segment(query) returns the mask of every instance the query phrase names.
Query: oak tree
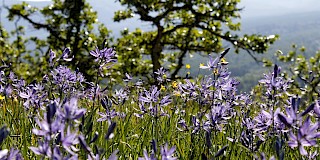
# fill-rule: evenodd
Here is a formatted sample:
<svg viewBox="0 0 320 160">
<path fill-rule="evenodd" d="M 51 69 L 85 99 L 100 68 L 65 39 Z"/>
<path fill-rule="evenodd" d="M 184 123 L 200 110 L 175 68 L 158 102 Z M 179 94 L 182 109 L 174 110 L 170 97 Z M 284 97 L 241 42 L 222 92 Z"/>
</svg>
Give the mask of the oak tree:
<svg viewBox="0 0 320 160">
<path fill-rule="evenodd" d="M 179 71 L 183 66 L 183 61 L 187 54 L 192 54 L 196 53 L 209 54 L 213 52 L 217 53 L 221 51 L 228 45 L 232 45 L 237 53 L 242 48 L 255 59 L 255 53 L 264 53 L 268 48 L 277 38 L 277 36 L 266 36 L 254 34 L 250 35 L 246 34 L 240 34 L 240 13 L 242 9 L 239 5 L 240 0 L 118 0 L 121 5 L 125 6 L 125 10 L 120 10 L 115 13 L 114 20 L 117 22 L 131 18 L 137 15 L 141 21 L 146 22 L 152 26 L 152 30 L 148 31 L 143 31 L 140 29 L 130 32 L 127 30 L 122 31 L 122 37 L 118 39 L 116 47 L 119 54 L 120 69 L 124 72 L 147 75 L 157 70 L 167 64 L 171 72 L 171 78 L 176 78 Z"/>
</svg>

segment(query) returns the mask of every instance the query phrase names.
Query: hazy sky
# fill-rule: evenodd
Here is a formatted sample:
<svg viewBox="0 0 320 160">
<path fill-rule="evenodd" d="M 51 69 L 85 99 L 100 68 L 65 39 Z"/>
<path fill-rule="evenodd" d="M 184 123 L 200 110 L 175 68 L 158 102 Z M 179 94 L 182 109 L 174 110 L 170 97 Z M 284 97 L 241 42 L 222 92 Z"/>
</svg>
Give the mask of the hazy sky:
<svg viewBox="0 0 320 160">
<path fill-rule="evenodd" d="M 320 11 L 320 0 L 242 0 L 238 7 L 245 8 L 241 12 L 241 19 L 244 20 L 263 17 L 268 16 L 275 16 L 296 13 L 300 13 L 314 11 Z M 136 22 L 136 20 L 128 20 L 126 24 L 122 23 L 112 24 L 108 21 L 112 21 L 112 16 L 114 11 L 118 10 L 122 7 L 120 5 L 114 2 L 116 0 L 89 0 L 95 8 L 99 10 L 98 12 L 99 16 L 99 20 L 107 24 L 110 29 L 117 29 L 126 27 L 131 28 L 136 28 L 127 24 L 134 24 L 131 22 Z M 146 29 L 151 26 L 147 24 L 141 23 L 141 26 L 138 27 Z M 320 20 L 320 15 L 319 18 Z"/>
<path fill-rule="evenodd" d="M 320 11 L 320 0 L 242 0 L 239 6 L 244 8 L 241 14 L 241 19 L 246 20 L 254 18 L 262 18 L 266 16 L 278 16 L 288 14 L 308 12 L 315 11 Z M 123 8 L 119 3 L 115 3 L 115 0 L 87 0 L 92 5 L 94 10 L 98 11 L 98 15 L 99 21 L 105 23 L 108 28 L 116 32 L 126 27 L 132 30 L 137 27 L 144 29 L 149 29 L 152 27 L 146 23 L 139 22 L 136 18 L 122 22 L 118 23 L 114 23 L 112 19 L 114 12 L 119 9 Z M 50 0 L 24 0 L 29 2 L 32 5 L 38 6 L 42 6 L 50 4 Z M 23 0 L 5 0 L 5 3 L 8 5 L 21 2 Z M 4 11 L 1 15 L 1 19 L 4 23 L 6 21 L 4 17 Z M 2 1 L 0 1 L 0 5 L 2 5 Z M 320 20 L 320 14 L 319 17 Z"/>
<path fill-rule="evenodd" d="M 281 15 L 285 14 L 305 12 L 312 11 L 320 11 L 320 0 L 241 0 L 240 7 L 244 7 L 244 10 L 242 12 L 242 18 L 249 18 L 265 16 Z M 101 10 L 103 9 L 105 13 L 112 13 L 113 15 L 113 12 L 121 7 L 119 3 L 115 3 L 115 0 L 87 0 L 96 8 L 100 8 Z M 35 2 L 40 3 L 50 3 L 49 0 L 5 0 L 7 4 L 8 3 L 12 3 L 21 1 L 25 1 L 30 2 L 35 4 Z"/>
<path fill-rule="evenodd" d="M 320 0 L 242 0 L 240 4 L 241 7 L 245 7 L 241 14 L 242 18 L 250 18 L 257 17 L 272 16 L 289 14 L 294 13 L 310 12 L 315 11 L 320 11 Z"/>
</svg>

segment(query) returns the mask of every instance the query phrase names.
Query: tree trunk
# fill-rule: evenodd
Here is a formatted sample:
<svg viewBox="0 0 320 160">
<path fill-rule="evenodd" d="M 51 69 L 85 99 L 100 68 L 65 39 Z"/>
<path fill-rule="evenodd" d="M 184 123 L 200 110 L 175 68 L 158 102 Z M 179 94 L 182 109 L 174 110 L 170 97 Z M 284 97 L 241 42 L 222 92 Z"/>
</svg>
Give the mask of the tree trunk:
<svg viewBox="0 0 320 160">
<path fill-rule="evenodd" d="M 184 46 L 181 50 L 182 51 L 179 57 L 178 58 L 178 64 L 176 68 L 175 67 L 175 71 L 171 74 L 171 79 L 176 79 L 176 76 L 179 72 L 183 65 L 183 62 L 184 58 L 188 51 L 188 46 L 190 42 L 190 40 L 191 28 L 188 28 L 188 31 L 185 39 Z"/>
<path fill-rule="evenodd" d="M 155 76 L 154 72 L 156 72 L 160 67 L 161 69 L 160 59 L 161 53 L 163 49 L 163 46 L 161 44 L 161 40 L 163 32 L 163 27 L 159 25 L 158 28 L 158 32 L 156 38 L 153 40 L 152 45 L 151 58 L 153 66 L 153 75 Z"/>
</svg>

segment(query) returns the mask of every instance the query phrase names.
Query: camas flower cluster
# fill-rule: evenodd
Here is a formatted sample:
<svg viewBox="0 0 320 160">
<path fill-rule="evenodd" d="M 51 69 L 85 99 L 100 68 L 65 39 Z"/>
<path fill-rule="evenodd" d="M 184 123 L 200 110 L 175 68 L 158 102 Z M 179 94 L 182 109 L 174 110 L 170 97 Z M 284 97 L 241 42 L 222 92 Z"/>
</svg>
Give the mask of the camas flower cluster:
<svg viewBox="0 0 320 160">
<path fill-rule="evenodd" d="M 271 73 L 264 75 L 263 79 L 259 81 L 262 94 L 260 98 L 253 94 L 239 93 L 237 87 L 240 82 L 231 75 L 227 68 L 228 64 L 224 56 L 228 53 L 229 48 L 216 57 L 210 56 L 206 65 L 200 65 L 201 69 L 210 71 L 210 74 L 197 79 L 178 79 L 172 80 L 168 78 L 168 70 L 161 68 L 154 74 L 154 84 L 147 84 L 142 80 L 125 73 L 123 81 L 124 86 L 119 85 L 113 88 L 97 82 L 87 82 L 82 74 L 58 63 L 62 61 L 71 61 L 73 57 L 72 52 L 67 47 L 59 58 L 51 49 L 49 61 L 52 71 L 39 82 L 35 81 L 28 84 L 22 79 L 20 79 L 4 64 L 0 73 L 0 100 L 12 99 L 12 104 L 20 103 L 24 112 L 29 114 L 24 117 L 30 125 L 33 141 L 29 147 L 30 155 L 22 155 L 15 145 L 10 150 L 0 148 L 0 159 L 21 159 L 25 156 L 35 157 L 45 159 L 108 159 L 113 160 L 118 158 L 127 159 L 134 157 L 141 160 L 154 160 L 158 159 L 173 160 L 181 158 L 201 159 L 214 159 L 232 152 L 239 146 L 253 159 L 263 159 L 267 157 L 283 159 L 288 148 L 299 149 L 298 153 L 306 159 L 315 159 L 317 155 L 317 143 L 320 137 L 319 127 L 320 107 L 319 99 L 311 102 L 302 103 L 303 99 L 296 95 L 290 93 L 290 86 L 293 81 L 284 77 L 279 66 L 275 65 Z M 97 48 L 89 53 L 95 59 L 98 78 L 102 78 L 105 70 L 111 67 L 116 61 L 115 50 L 108 48 Z M 1 127 L 0 132 L 0 147 L 10 135 L 8 127 Z M 263 149 L 272 144 L 275 150 L 276 155 L 266 155 Z M 196 148 L 187 148 L 179 142 L 190 144 Z M 9 112 L 7 105 L 1 109 Z M 146 142 L 151 142 L 151 146 L 145 146 Z M 251 97 L 260 99 L 258 101 Z"/>
<path fill-rule="evenodd" d="M 69 48 L 65 48 L 61 57 L 56 58 L 56 53 L 50 50 L 50 57 L 49 62 L 52 70 L 49 74 L 44 76 L 40 82 L 34 81 L 28 85 L 23 79 L 20 79 L 11 72 L 7 76 L 5 70 L 1 70 L 0 75 L 0 94 L 8 98 L 13 98 L 22 101 L 25 111 L 33 114 L 27 116 L 34 122 L 32 132 L 38 139 L 37 145 L 28 147 L 36 155 L 43 158 L 56 159 L 79 159 L 79 153 L 85 151 L 88 159 L 100 159 L 102 153 L 97 152 L 90 148 L 87 142 L 87 135 L 92 131 L 83 132 L 83 128 L 85 120 L 87 109 L 79 107 L 79 98 L 90 96 L 92 93 L 90 82 L 86 82 L 81 72 L 73 71 L 67 67 L 62 65 L 54 66 L 60 61 L 71 61 L 73 57 Z M 19 151 L 13 147 L 10 151 L 6 150 L 0 150 L 0 159 L 23 159 Z M 114 62 L 114 60 L 105 60 L 114 57 L 114 52 L 109 55 L 99 57 L 104 64 Z M 1 143 L 9 134 L 5 127 L 0 130 Z M 110 125 L 109 130 L 106 134 L 112 134 L 116 125 Z M 114 153 L 110 155 L 110 159 L 117 159 L 117 149 Z M 90 143 L 95 141 L 97 137 L 92 139 Z M 7 69 L 10 67 L 1 67 Z"/>
</svg>

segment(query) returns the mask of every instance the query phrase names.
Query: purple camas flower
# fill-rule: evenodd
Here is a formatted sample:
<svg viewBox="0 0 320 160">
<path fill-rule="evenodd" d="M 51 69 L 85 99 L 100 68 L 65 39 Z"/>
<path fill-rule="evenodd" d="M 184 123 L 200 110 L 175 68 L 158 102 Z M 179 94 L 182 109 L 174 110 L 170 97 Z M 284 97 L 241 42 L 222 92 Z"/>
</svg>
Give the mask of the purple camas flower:
<svg viewBox="0 0 320 160">
<path fill-rule="evenodd" d="M 56 58 L 56 54 L 53 50 L 52 52 L 52 49 L 50 49 L 49 54 L 49 64 L 51 67 L 54 66 L 54 61 L 52 61 Z"/>
<path fill-rule="evenodd" d="M 98 122 L 105 121 L 107 120 L 110 124 L 113 118 L 117 117 L 117 116 L 122 118 L 125 117 L 125 114 L 120 112 L 116 112 L 116 110 L 112 108 L 112 102 L 108 97 L 104 97 L 106 98 L 101 99 L 101 103 L 103 107 L 106 111 L 104 112 L 98 112 L 98 113 L 101 117 L 97 120 Z"/>
<path fill-rule="evenodd" d="M 26 83 L 25 85 L 25 80 L 21 79 L 19 81 L 18 79 L 15 83 L 11 84 L 17 89 L 15 90 L 20 90 L 25 87 Z"/>
<path fill-rule="evenodd" d="M 185 95 L 189 98 L 193 99 L 197 97 L 198 93 L 197 92 L 198 87 L 195 83 L 190 81 L 190 80 L 187 79 L 186 82 L 186 84 L 179 84 L 178 87 L 180 91 L 183 95 Z"/>
<path fill-rule="evenodd" d="M 47 98 L 47 92 L 44 92 L 44 87 L 42 84 L 34 82 L 34 83 L 27 85 L 29 86 L 24 87 L 24 85 L 19 88 L 14 89 L 19 93 L 19 96 L 25 100 L 24 104 L 23 104 L 26 109 L 28 109 L 31 107 L 39 108 L 43 108 L 44 102 Z"/>
<path fill-rule="evenodd" d="M 254 122 L 254 127 L 252 128 L 257 136 L 261 139 L 259 140 L 265 141 L 265 136 L 269 136 L 269 134 L 273 134 L 273 132 L 279 133 L 283 131 L 284 127 L 278 117 L 278 116 L 280 112 L 280 108 L 277 108 L 274 112 L 271 108 L 268 112 L 264 110 L 260 110 L 262 111 L 253 119 L 255 123 Z M 269 131 L 269 130 L 272 126 L 272 132 Z M 268 135 L 265 135 L 266 134 Z"/>
<path fill-rule="evenodd" d="M 273 122 L 272 115 L 268 112 L 264 110 L 263 110 L 258 114 L 259 115 L 255 117 L 254 120 L 256 124 L 255 125 L 255 131 L 267 131 L 269 127 L 270 126 L 271 126 Z"/>
<path fill-rule="evenodd" d="M 146 114 L 148 112 L 146 108 L 145 107 L 145 103 L 144 102 L 140 102 L 139 105 L 140 112 L 143 112 L 139 114 L 140 113 L 134 113 L 135 116 L 139 118 L 142 118 L 144 114 Z"/>
<path fill-rule="evenodd" d="M 158 84 L 162 84 L 162 83 L 170 81 L 167 77 L 168 77 L 167 74 L 168 70 L 162 67 L 159 69 L 155 72 L 154 72 L 157 77 L 155 77 L 158 83 Z"/>
<path fill-rule="evenodd" d="M 317 132 L 318 126 L 319 126 L 318 122 L 315 124 L 311 124 L 311 120 L 310 117 L 307 117 L 307 118 L 302 125 L 303 126 L 300 126 L 296 134 L 292 131 L 290 132 L 289 137 L 288 145 L 292 148 L 299 147 L 300 154 L 302 155 L 306 155 L 308 154 L 304 147 L 307 146 L 315 146 L 317 143 L 317 138 L 319 138 L 320 136 L 320 132 Z"/>
<path fill-rule="evenodd" d="M 68 67 L 60 65 L 52 71 L 51 70 L 51 75 L 53 79 L 52 83 L 60 87 L 58 89 L 66 93 L 69 92 L 74 92 L 75 89 L 73 88 L 76 87 L 78 83 L 80 86 L 80 88 L 83 88 L 81 84 L 85 82 L 83 75 L 82 74 L 78 72 L 78 73 L 75 72 L 70 70 Z"/>
<path fill-rule="evenodd" d="M 5 72 L 1 70 L 0 73 L 0 82 L 3 83 L 7 83 L 5 82 L 6 80 Z"/>
<path fill-rule="evenodd" d="M 92 151 L 92 150 L 86 142 L 84 135 L 79 135 L 78 138 L 80 146 L 85 150 L 83 151 L 86 151 L 88 153 L 92 153 L 92 154 L 90 155 L 95 156 L 93 155 Z"/>
<path fill-rule="evenodd" d="M 228 79 L 231 73 L 232 72 L 229 72 L 227 67 L 221 66 L 220 66 L 217 74 L 219 75 L 219 78 L 226 79 Z"/>
<path fill-rule="evenodd" d="M 128 82 L 132 80 L 132 76 L 130 74 L 126 73 L 125 74 L 126 77 L 123 79 L 125 82 Z"/>
<path fill-rule="evenodd" d="M 296 110 L 295 112 L 293 108 L 286 108 L 286 111 L 287 115 L 283 114 L 284 113 L 279 113 L 279 115 L 278 116 L 282 123 L 283 122 L 286 126 L 291 127 L 292 127 L 293 123 L 297 123 L 298 117 L 297 114 Z M 300 120 L 302 118 L 300 117 L 299 117 Z"/>
<path fill-rule="evenodd" d="M 0 150 L 0 159 L 3 160 L 1 159 L 6 159 L 7 153 L 8 155 L 8 150 L 6 149 L 2 149 L 4 150 Z"/>
<path fill-rule="evenodd" d="M 32 88 L 27 87 L 25 92 L 20 92 L 19 95 L 21 98 L 27 99 L 26 100 L 23 105 L 28 109 L 30 108 L 30 104 L 34 104 L 37 98 L 36 91 L 36 90 L 31 87 Z"/>
<path fill-rule="evenodd" d="M 101 69 L 107 65 L 108 63 L 112 63 L 117 61 L 115 56 L 116 54 L 116 52 L 111 48 L 105 48 L 101 50 L 97 47 L 95 48 L 97 49 L 90 51 L 90 54 L 96 58 L 95 62 L 99 62 L 100 68 Z M 108 68 L 112 66 L 110 65 L 108 66 L 106 67 Z"/>
<path fill-rule="evenodd" d="M 12 86 L 9 84 L 7 84 L 4 88 L 4 92 L 3 92 L 7 97 L 11 97 L 13 92 Z"/>
<path fill-rule="evenodd" d="M 150 91 L 146 90 L 143 92 L 145 93 L 139 96 L 139 100 L 140 102 L 149 103 L 151 106 L 153 102 L 157 102 L 159 98 L 160 90 L 159 92 L 158 87 L 154 86 L 153 85 L 150 89 Z"/>
<path fill-rule="evenodd" d="M 36 155 L 40 155 L 48 157 L 51 157 L 52 153 L 51 151 L 51 147 L 50 147 L 48 142 L 47 141 L 41 142 L 40 140 L 39 145 L 38 147 L 29 147 L 29 149 L 33 151 Z"/>
<path fill-rule="evenodd" d="M 218 64 L 222 65 L 218 62 L 229 52 L 230 48 L 227 48 L 227 49 L 223 51 L 220 55 L 221 56 L 217 56 L 215 59 L 211 58 L 213 57 L 209 55 L 209 61 L 208 61 L 206 66 L 200 66 L 201 69 L 206 69 L 213 70 L 218 67 Z"/>
<path fill-rule="evenodd" d="M 88 85 L 86 90 L 85 91 L 85 97 L 91 99 L 89 100 L 93 100 L 94 96 L 95 97 L 101 98 L 105 96 L 105 89 L 102 89 L 99 84 L 95 84 L 92 82 L 88 82 L 87 85 Z"/>
<path fill-rule="evenodd" d="M 165 106 L 172 102 L 171 101 L 170 96 L 165 96 L 160 99 L 160 90 L 157 89 L 159 88 L 155 86 L 151 86 L 150 90 L 144 90 L 144 92 L 140 94 L 139 99 L 139 104 L 142 114 L 135 114 L 136 116 L 140 117 L 144 116 L 142 115 L 148 112 L 146 111 L 150 111 L 150 114 L 155 117 L 167 115 L 163 109 L 164 105 Z M 148 107 L 146 110 L 145 105 L 149 105 L 149 109 Z"/>
<path fill-rule="evenodd" d="M 263 142 L 262 140 L 258 140 L 256 139 L 257 135 L 253 132 L 251 131 L 253 130 L 246 130 L 242 131 L 240 139 L 241 144 L 247 148 L 252 152 L 257 151 L 262 143 Z"/>
<path fill-rule="evenodd" d="M 192 116 L 192 120 L 191 118 L 192 124 L 192 128 L 191 126 L 192 130 L 193 128 L 192 133 L 198 133 L 200 131 L 201 127 L 201 122 L 196 116 Z"/>
<path fill-rule="evenodd" d="M 111 109 L 111 108 L 113 104 L 111 98 L 110 100 L 108 96 L 107 96 L 101 99 L 101 105 L 102 105 L 104 109 L 108 110 Z"/>
<path fill-rule="evenodd" d="M 211 55 L 210 57 L 209 55 L 209 61 L 208 61 L 206 66 L 200 66 L 201 69 L 207 69 L 212 70 L 216 68 L 219 61 L 219 57 L 216 57 L 214 60 Z"/>
<path fill-rule="evenodd" d="M 14 82 L 16 82 L 18 80 L 14 72 L 10 71 L 9 75 L 9 79 Z"/>
<path fill-rule="evenodd" d="M 97 46 L 96 49 L 91 51 L 90 52 L 91 55 L 97 58 L 96 61 L 98 61 L 101 57 L 102 59 L 102 54 L 99 48 Z"/>
<path fill-rule="evenodd" d="M 160 106 L 162 107 L 166 106 L 172 102 L 173 101 L 169 98 L 172 98 L 168 95 L 166 96 L 164 96 L 160 101 Z"/>
<path fill-rule="evenodd" d="M 244 126 L 244 129 L 241 134 L 240 139 L 241 144 L 252 151 L 252 152 L 257 150 L 262 143 L 264 141 L 260 140 L 263 139 L 261 134 L 257 132 L 254 131 L 255 127 L 254 121 L 250 118 L 243 118 L 242 121 L 241 125 Z M 259 139 L 256 138 L 259 137 Z"/>
<path fill-rule="evenodd" d="M 34 85 L 34 89 L 39 92 L 45 91 L 43 90 L 45 89 L 43 84 L 41 83 L 35 83 Z"/>
<path fill-rule="evenodd" d="M 124 103 L 129 97 L 126 90 L 125 90 L 121 88 L 122 89 L 117 90 L 116 88 L 115 93 L 116 91 L 115 96 L 116 97 L 118 98 L 118 103 Z"/>
<path fill-rule="evenodd" d="M 19 150 L 14 148 L 11 148 L 9 153 L 6 159 L 7 160 L 14 160 L 12 159 L 17 160 L 23 160 L 23 158 Z"/>
<path fill-rule="evenodd" d="M 111 121 L 114 117 L 118 116 L 118 113 L 113 109 L 111 110 L 107 109 L 105 113 L 101 112 L 98 112 L 98 114 L 102 117 L 97 120 L 99 122 L 108 120 L 108 122 L 112 122 Z"/>
<path fill-rule="evenodd" d="M 72 98 L 64 104 L 63 105 L 57 112 L 58 112 L 58 116 L 62 118 L 63 120 L 67 121 L 71 120 L 72 121 L 80 118 L 85 114 L 86 110 L 86 109 L 83 108 L 79 109 L 77 105 L 77 98 L 74 97 Z"/>
<path fill-rule="evenodd" d="M 152 150 L 150 156 L 150 158 L 147 151 L 145 150 L 143 151 L 144 157 L 138 157 L 138 160 L 157 160 L 155 153 L 157 152 L 156 140 L 155 142 L 154 138 L 151 142 L 151 146 Z"/>
<path fill-rule="evenodd" d="M 307 114 L 312 110 L 314 110 L 315 106 L 315 104 L 312 104 L 308 107 L 301 113 L 299 113 L 299 110 L 300 98 L 297 98 L 291 97 L 289 102 L 290 106 L 286 108 L 286 111 L 287 115 L 283 114 L 284 113 L 279 113 L 278 117 L 279 117 L 282 122 L 288 126 L 291 127 L 292 125 L 299 124 L 299 121 L 301 121 L 302 117 Z"/>
<path fill-rule="evenodd" d="M 308 153 L 308 155 L 307 159 L 312 160 L 314 160 L 318 158 L 319 154 L 317 150 L 313 152 L 310 151 L 310 153 Z"/>
<path fill-rule="evenodd" d="M 53 156 L 55 160 L 78 160 L 78 155 L 74 155 L 70 157 L 71 156 L 68 156 L 64 157 L 63 152 L 62 154 L 58 146 L 56 146 L 53 150 Z"/>
<path fill-rule="evenodd" d="M 65 48 L 60 59 L 62 58 L 64 61 L 68 61 L 69 62 L 70 60 L 71 62 L 74 57 L 74 55 L 71 56 L 71 50 L 69 48 Z"/>
<path fill-rule="evenodd" d="M 157 160 L 155 154 L 153 152 L 149 155 L 151 156 L 149 156 L 147 151 L 145 150 L 143 151 L 144 157 L 139 157 L 138 160 Z"/>
<path fill-rule="evenodd" d="M 63 130 L 61 133 L 61 138 L 62 146 L 68 153 L 72 155 L 76 155 L 76 153 L 75 152 L 79 150 L 75 148 L 75 145 L 79 143 L 78 139 L 78 135 L 76 133 L 72 133 L 70 129 L 70 126 L 69 126 L 66 133 L 65 134 Z"/>
<path fill-rule="evenodd" d="M 314 112 L 319 119 L 320 117 L 320 107 L 319 103 L 320 105 L 319 100 L 316 100 L 315 103 L 314 110 L 313 108 Z"/>
<path fill-rule="evenodd" d="M 222 131 L 222 126 L 223 124 L 227 124 L 227 120 L 231 118 L 230 113 L 230 106 L 227 104 L 221 105 L 223 104 L 217 104 L 219 105 L 212 106 L 212 108 L 209 113 L 205 115 L 207 119 L 207 120 L 204 124 L 204 129 L 208 131 L 212 130 L 211 129 L 215 130 Z"/>
<path fill-rule="evenodd" d="M 116 150 L 112 152 L 112 153 L 108 158 L 108 160 L 117 160 L 118 158 L 117 154 L 119 151 L 120 150 Z M 97 160 L 99 160 L 98 158 Z"/>
<path fill-rule="evenodd" d="M 253 130 L 255 128 L 254 121 L 253 122 L 252 118 L 243 118 L 242 121 L 241 125 L 242 125 L 248 130 Z"/>
<path fill-rule="evenodd" d="M 160 151 L 162 159 L 163 160 L 175 160 L 178 158 L 172 156 L 175 156 L 173 155 L 175 151 L 176 147 L 175 146 L 169 149 L 168 146 L 167 142 L 163 147 L 162 145 Z"/>
<path fill-rule="evenodd" d="M 32 129 L 32 132 L 36 135 L 45 137 L 49 137 L 50 139 L 50 135 L 53 134 L 58 133 L 58 131 L 62 131 L 60 130 L 64 128 L 64 123 L 61 122 L 61 119 L 57 118 L 51 123 L 48 123 L 48 120 L 46 120 L 46 114 L 44 115 L 45 119 L 42 121 L 40 121 L 36 116 L 35 121 L 40 128 L 41 129 Z"/>
<path fill-rule="evenodd" d="M 135 84 L 136 87 L 138 88 L 142 88 L 142 86 L 144 83 L 145 82 L 141 79 L 139 79 Z"/>
<path fill-rule="evenodd" d="M 180 121 L 179 119 L 178 125 L 182 127 L 182 128 L 177 127 L 178 130 L 180 131 L 184 131 L 188 130 L 188 127 L 185 121 L 186 120 L 181 119 Z"/>
<path fill-rule="evenodd" d="M 239 81 L 238 81 L 235 79 L 231 78 L 226 80 L 225 81 L 222 85 L 221 83 L 221 89 L 224 91 L 232 91 L 236 92 L 237 91 L 236 86 L 239 85 Z"/>
<path fill-rule="evenodd" d="M 273 72 L 268 74 L 264 74 L 264 79 L 262 79 L 258 82 L 265 85 L 264 86 L 267 88 L 266 95 L 270 97 L 273 93 L 273 90 L 276 90 L 277 92 L 277 94 L 273 96 L 279 96 L 280 93 L 286 93 L 287 89 L 289 88 L 289 84 L 290 84 L 294 81 L 292 80 L 285 80 L 284 77 L 280 76 L 279 75 L 281 69 L 276 64 Z"/>
<path fill-rule="evenodd" d="M 210 90 L 210 87 L 213 86 L 214 80 L 210 77 L 207 76 L 202 79 L 201 80 L 199 88 L 200 92 L 204 94 L 206 93 L 206 91 Z"/>
<path fill-rule="evenodd" d="M 200 102 L 200 105 L 204 105 L 209 103 L 209 101 L 211 101 L 213 96 L 214 90 L 211 89 L 212 85 L 213 87 L 214 81 L 212 78 L 206 76 L 201 80 L 198 90 L 199 88 L 199 93 L 201 98 L 199 98 Z"/>
<path fill-rule="evenodd" d="M 32 129 L 33 134 L 37 135 L 42 137 L 43 141 L 39 141 L 38 147 L 29 147 L 35 154 L 50 158 L 54 157 L 58 159 L 78 159 L 77 152 L 80 150 L 75 147 L 79 142 L 79 135 L 77 130 L 73 131 L 73 120 L 77 119 L 80 115 L 80 118 L 84 113 L 83 109 L 77 109 L 77 102 L 75 98 L 71 98 L 71 100 L 63 103 L 62 106 L 58 106 L 59 100 L 56 99 L 52 101 L 50 105 L 47 106 L 46 111 L 43 116 L 44 117 L 41 122 L 38 117 L 35 117 L 35 121 L 39 127 L 39 129 L 36 128 Z"/>
<path fill-rule="evenodd" d="M 259 156 L 259 158 L 256 154 L 254 157 L 255 157 L 254 160 L 268 160 L 263 152 L 261 152 Z M 274 156 L 271 156 L 269 160 L 276 160 Z"/>
<path fill-rule="evenodd" d="M 108 159 L 113 160 L 117 159 L 119 143 L 113 144 L 120 139 L 117 134 L 115 138 L 116 141 L 110 140 L 118 131 L 122 131 L 124 123 L 114 121 L 125 114 L 116 111 L 115 106 L 126 108 L 128 104 L 124 105 L 127 100 L 138 101 L 140 112 L 133 115 L 141 117 L 145 114 L 152 116 L 149 124 L 153 126 L 145 128 L 152 129 L 152 136 L 157 137 L 162 142 L 166 137 L 154 135 L 158 131 L 157 124 L 166 124 L 178 122 L 179 130 L 192 135 L 191 142 L 204 137 L 204 132 L 208 149 L 213 145 L 217 150 L 217 143 L 214 135 L 216 131 L 222 131 L 225 127 L 238 129 L 239 133 L 235 133 L 227 136 L 233 137 L 232 142 L 240 143 L 251 151 L 251 156 L 264 147 L 259 147 L 269 135 L 271 141 L 275 142 L 277 157 L 281 157 L 277 154 L 285 151 L 283 145 L 288 138 L 288 146 L 292 148 L 298 148 L 302 155 L 308 155 L 309 159 L 316 157 L 317 153 L 313 149 L 306 151 L 305 147 L 316 146 L 320 136 L 318 120 L 314 125 L 311 121 L 320 119 L 320 106 L 318 100 L 303 111 L 299 111 L 300 98 L 292 98 L 287 102 L 283 102 L 280 94 L 286 91 L 291 82 L 280 75 L 280 68 L 276 64 L 273 71 L 260 81 L 267 89 L 267 95 L 271 95 L 273 99 L 265 103 L 261 102 L 261 111 L 256 109 L 249 111 L 256 103 L 260 106 L 260 102 L 251 102 L 249 95 L 236 95 L 239 82 L 231 77 L 225 62 L 221 61 L 227 50 L 215 59 L 210 56 L 206 66 L 199 68 L 214 70 L 213 74 L 206 76 L 200 81 L 187 80 L 175 84 L 174 91 L 179 92 L 175 100 L 176 104 L 172 105 L 172 98 L 156 85 L 145 90 L 143 83 L 139 81 L 134 86 L 138 89 L 131 92 L 138 95 L 129 98 L 132 85 L 132 77 L 126 73 L 124 80 L 127 88 L 117 89 L 110 99 L 103 97 L 111 93 L 94 83 L 86 83 L 82 74 L 63 66 L 58 66 L 51 71 L 52 81 L 50 75 L 45 77 L 45 83 L 34 82 L 26 86 L 25 80 L 19 80 L 12 72 L 7 78 L 4 72 L 0 70 L 0 94 L 12 92 L 12 96 L 18 92 L 18 97 L 23 99 L 24 106 L 28 108 L 32 105 L 47 106 L 46 110 L 37 110 L 44 118 L 34 117 L 35 127 L 31 132 L 40 139 L 38 145 L 29 147 L 34 154 L 39 155 L 43 158 L 50 158 L 63 160 L 83 158 L 99 160 L 109 155 L 114 151 Z M 95 129 L 95 123 L 91 121 L 91 115 L 85 117 L 87 110 L 78 106 L 78 99 L 92 97 L 101 99 L 101 103 L 105 111 L 97 112 L 100 116 L 97 122 L 108 121 L 109 128 L 103 133 Z M 152 140 L 152 151 L 143 150 L 143 155 L 138 160 L 154 160 L 158 158 L 165 160 L 175 160 L 179 154 L 175 155 L 176 147 L 168 147 L 168 143 L 164 144 L 157 152 L 155 140 Z M 89 53 L 94 57 L 100 72 L 106 67 L 110 67 L 112 62 L 116 62 L 115 50 L 108 48 L 101 49 L 97 48 Z M 165 85 L 169 80 L 165 69 L 161 68 L 155 73 L 156 83 Z M 0 159 L 4 158 L 8 159 L 22 157 L 17 150 L 12 150 L 9 155 L 8 150 L 1 150 Z M 60 58 L 68 61 L 72 61 L 70 49 L 66 48 Z M 207 153 L 216 157 L 224 154 L 228 145 L 226 145 L 215 154 L 211 150 Z M 50 49 L 49 66 L 54 66 L 56 54 Z M 9 134 L 6 130 L 0 129 L 0 145 Z M 173 119 L 159 117 L 167 114 L 167 107 Z M 312 109 L 317 117 L 305 117 Z M 100 144 L 102 135 L 108 141 L 106 145 Z M 48 96 L 47 90 L 50 86 L 52 96 Z M 129 137 L 126 142 L 130 143 L 135 141 Z M 230 118 L 234 118 L 234 123 L 228 124 Z M 281 133 L 282 137 L 274 141 L 279 134 L 276 133 Z M 81 125 L 76 124 L 81 117 L 82 119 Z M 82 85 L 84 83 L 90 86 L 85 89 Z M 180 94 L 187 99 L 179 100 Z M 98 148 L 98 144 L 103 146 L 105 150 Z M 202 152 L 190 154 L 194 157 Z M 194 105 L 199 108 L 188 109 Z M 280 113 L 280 106 L 286 108 L 281 108 L 284 113 Z M 260 159 L 266 159 L 263 153 Z M 137 105 L 133 104 L 134 110 Z M 184 108 L 186 112 L 181 113 Z M 170 88 L 165 91 L 172 91 Z M 285 125 L 289 126 L 284 130 Z M 133 109 L 128 109 L 130 113 Z M 140 149 L 145 149 L 142 145 Z M 142 155 L 142 150 L 138 151 Z"/>
<path fill-rule="evenodd" d="M 274 67 L 274 71 L 270 74 L 269 75 L 265 75 L 265 79 L 260 80 L 259 82 L 264 84 L 269 85 L 272 87 L 275 87 L 276 88 L 280 87 L 281 81 L 282 83 L 282 78 L 280 77 L 278 77 L 278 75 L 280 72 L 281 68 L 276 65 Z"/>
</svg>

